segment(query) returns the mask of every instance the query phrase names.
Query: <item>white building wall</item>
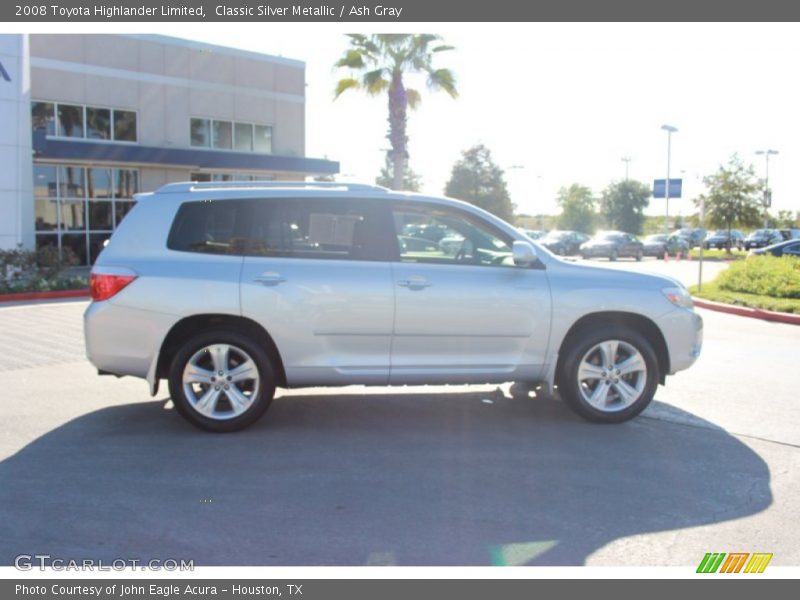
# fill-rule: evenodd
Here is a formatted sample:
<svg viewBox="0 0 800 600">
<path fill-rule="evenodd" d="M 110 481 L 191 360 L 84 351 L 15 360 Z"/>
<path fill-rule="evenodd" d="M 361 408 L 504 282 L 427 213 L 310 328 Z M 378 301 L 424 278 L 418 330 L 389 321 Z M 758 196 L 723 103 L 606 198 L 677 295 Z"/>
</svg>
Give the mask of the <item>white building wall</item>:
<svg viewBox="0 0 800 600">
<path fill-rule="evenodd" d="M 0 39 L 0 62 L 4 68 L 0 72 L 0 249 L 11 249 L 20 244 L 27 248 L 34 248 L 32 190 L 32 143 L 31 132 L 29 48 L 28 35 L 1 34 Z"/>
</svg>

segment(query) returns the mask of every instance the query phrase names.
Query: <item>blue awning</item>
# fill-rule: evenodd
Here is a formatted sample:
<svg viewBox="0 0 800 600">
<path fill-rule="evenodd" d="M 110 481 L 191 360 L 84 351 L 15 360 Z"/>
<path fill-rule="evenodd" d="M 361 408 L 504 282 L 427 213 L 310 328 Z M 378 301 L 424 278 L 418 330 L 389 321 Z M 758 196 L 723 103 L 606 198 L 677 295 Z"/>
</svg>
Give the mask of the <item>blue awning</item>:
<svg viewBox="0 0 800 600">
<path fill-rule="evenodd" d="M 266 171 L 289 172 L 301 174 L 337 174 L 340 167 L 338 162 L 325 159 L 306 158 L 246 152 L 224 151 L 208 149 L 174 148 L 103 142 L 90 140 L 71 140 L 45 137 L 43 129 L 33 133 L 34 158 L 65 161 L 104 162 L 144 165 L 159 165 L 189 168 L 241 171 Z"/>
</svg>

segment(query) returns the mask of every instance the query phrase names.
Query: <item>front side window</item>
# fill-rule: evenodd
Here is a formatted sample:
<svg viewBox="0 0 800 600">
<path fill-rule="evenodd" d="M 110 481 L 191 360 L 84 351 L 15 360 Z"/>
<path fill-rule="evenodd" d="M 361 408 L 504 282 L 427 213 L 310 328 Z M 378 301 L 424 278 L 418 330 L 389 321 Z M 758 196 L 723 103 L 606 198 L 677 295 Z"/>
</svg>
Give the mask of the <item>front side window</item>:
<svg viewBox="0 0 800 600">
<path fill-rule="evenodd" d="M 501 266 L 514 266 L 511 245 L 512 241 L 478 218 L 468 214 L 444 208 L 429 206 L 422 207 L 412 206 L 394 208 L 393 217 L 396 238 L 401 262 L 448 264 L 458 265 Z"/>
</svg>

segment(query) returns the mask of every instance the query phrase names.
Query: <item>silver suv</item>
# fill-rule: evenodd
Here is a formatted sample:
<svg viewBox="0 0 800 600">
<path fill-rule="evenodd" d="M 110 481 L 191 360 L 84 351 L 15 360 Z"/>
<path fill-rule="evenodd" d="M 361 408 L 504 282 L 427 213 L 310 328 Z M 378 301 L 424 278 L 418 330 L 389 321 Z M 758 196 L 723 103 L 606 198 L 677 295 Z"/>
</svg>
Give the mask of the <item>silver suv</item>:
<svg viewBox="0 0 800 600">
<path fill-rule="evenodd" d="M 535 384 L 557 385 L 561 397 L 580 415 L 595 422 L 624 422 L 647 407 L 665 376 L 689 367 L 701 351 L 702 323 L 685 288 L 671 279 L 564 262 L 510 225 L 473 205 L 450 199 L 395 192 L 368 185 L 268 182 L 246 183 L 183 183 L 166 185 L 154 193 L 142 194 L 97 260 L 91 274 L 92 301 L 85 314 L 86 355 L 102 374 L 130 375 L 147 379 L 153 396 L 165 378 L 176 409 L 193 424 L 210 431 L 237 431 L 255 422 L 269 406 L 277 386 L 290 388 L 307 386 L 486 383 L 515 382 L 514 390 L 526 392 Z"/>
</svg>

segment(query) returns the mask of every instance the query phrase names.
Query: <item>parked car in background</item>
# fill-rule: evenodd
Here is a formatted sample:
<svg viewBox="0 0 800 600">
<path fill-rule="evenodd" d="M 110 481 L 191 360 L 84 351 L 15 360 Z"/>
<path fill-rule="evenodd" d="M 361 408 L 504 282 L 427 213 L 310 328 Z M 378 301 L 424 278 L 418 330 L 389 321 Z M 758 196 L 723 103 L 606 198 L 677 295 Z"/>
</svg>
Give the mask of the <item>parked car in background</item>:
<svg viewBox="0 0 800 600">
<path fill-rule="evenodd" d="M 542 230 L 521 229 L 522 232 L 530 238 L 534 240 L 537 240 L 544 237 L 547 233 L 546 231 Z"/>
<path fill-rule="evenodd" d="M 704 228 L 683 228 L 673 231 L 671 235 L 675 235 L 685 239 L 689 245 L 690 248 L 699 247 L 706 238 L 707 232 Z"/>
<path fill-rule="evenodd" d="M 578 254 L 581 244 L 590 239 L 590 236 L 576 231 L 566 230 L 553 230 L 537 241 L 555 254 L 565 256 Z"/>
<path fill-rule="evenodd" d="M 623 232 L 615 231 L 607 231 L 603 232 L 599 232 L 595 237 L 581 245 L 580 250 L 581 255 L 584 259 L 588 258 L 601 257 L 607 258 L 611 261 L 615 261 L 621 257 L 627 257 L 634 258 L 638 261 L 642 260 L 644 253 L 643 244 L 634 235 Z"/>
<path fill-rule="evenodd" d="M 673 256 L 681 255 L 686 256 L 690 250 L 690 245 L 687 239 L 678 235 L 653 234 L 646 237 L 643 241 L 643 248 L 644 256 L 654 256 L 658 258 L 662 258 L 666 255 Z"/>
<path fill-rule="evenodd" d="M 744 241 L 744 249 L 749 250 L 755 248 L 762 248 L 785 240 L 778 230 L 774 229 L 758 229 L 749 234 Z"/>
<path fill-rule="evenodd" d="M 800 239 L 800 229 L 791 228 L 787 229 L 780 229 L 779 232 L 784 240 Z"/>
<path fill-rule="evenodd" d="M 704 242 L 704 247 L 707 249 L 719 248 L 717 249 L 743 249 L 745 237 L 740 230 L 733 229 L 731 230 L 718 230 L 709 235 Z"/>
<path fill-rule="evenodd" d="M 277 388 L 351 385 L 428 385 L 513 382 L 526 393 L 538 385 L 557 391 L 566 404 L 588 420 L 607 423 L 628 421 L 646 408 L 667 376 L 692 366 L 702 349 L 703 327 L 685 287 L 670 278 L 560 261 L 510 224 L 473 205 L 452 199 L 394 192 L 371 185 L 292 182 L 171 183 L 152 193 L 142 194 L 98 258 L 89 276 L 92 300 L 84 315 L 85 353 L 101 374 L 144 378 L 153 396 L 166 379 L 175 411 L 199 428 L 217 432 L 237 431 L 255 422 L 269 407 Z M 409 251 L 425 231 L 457 232 L 464 240 L 456 255 L 445 256 L 437 245 L 445 236 Z"/>
<path fill-rule="evenodd" d="M 749 251 L 749 256 L 771 255 L 776 257 L 787 256 L 795 256 L 800 257 L 800 239 L 792 239 L 777 243 L 767 247 Z"/>
</svg>

